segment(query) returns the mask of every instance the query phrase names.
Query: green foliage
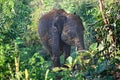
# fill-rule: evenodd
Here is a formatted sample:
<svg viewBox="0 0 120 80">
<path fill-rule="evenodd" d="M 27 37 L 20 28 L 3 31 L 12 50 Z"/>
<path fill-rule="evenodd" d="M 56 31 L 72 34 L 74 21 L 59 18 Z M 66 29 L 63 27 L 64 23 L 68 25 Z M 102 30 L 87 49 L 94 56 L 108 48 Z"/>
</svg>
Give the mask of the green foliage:
<svg viewBox="0 0 120 80">
<path fill-rule="evenodd" d="M 90 45 L 89 50 L 92 51 L 97 51 L 97 45 L 99 44 L 96 43 L 92 43 L 94 44 Z"/>
<path fill-rule="evenodd" d="M 105 9 L 105 13 L 109 19 L 109 25 L 105 25 L 102 18 L 99 8 L 99 4 L 98 1 L 94 0 L 86 0 L 82 1 L 78 0 L 19 0 L 21 1 L 15 0 L 0 0 L 0 79 L 3 80 L 11 79 L 12 80 L 56 80 L 56 78 L 58 78 L 64 80 L 115 80 L 119 79 L 120 71 L 120 49 L 119 51 L 120 46 L 119 44 L 120 40 L 119 36 L 120 24 L 120 3 L 118 2 L 114 2 L 113 0 L 105 1 L 104 0 Z M 61 8 L 70 13 L 74 13 L 75 12 L 82 18 L 85 28 L 85 44 L 88 51 L 84 52 L 78 52 L 72 51 L 72 55 L 68 57 L 64 65 L 64 66 L 51 69 L 51 61 L 48 54 L 46 57 L 46 54 L 41 55 L 42 53 L 43 47 L 40 42 L 39 37 L 37 33 L 37 27 L 38 21 L 40 16 L 46 12 L 50 11 L 53 8 Z M 63 64 L 63 60 L 64 60 L 62 56 L 61 58 L 61 63 Z"/>
<path fill-rule="evenodd" d="M 25 59 L 24 60 L 26 59 L 23 57 L 27 57 L 23 54 L 29 53 L 30 54 L 29 57 L 26 58 L 30 58 L 30 55 L 32 55 L 33 53 L 31 54 L 32 50 L 30 49 L 31 47 L 26 45 L 26 43 L 25 39 L 27 35 L 24 34 L 27 34 L 28 29 L 28 25 L 32 24 L 31 23 L 30 19 L 31 9 L 30 9 L 28 4 L 23 1 L 11 0 L 0 0 L 0 12 L 1 10 L 0 15 L 0 69 L 1 67 L 0 72 L 1 72 L 0 74 L 0 78 L 2 79 L 6 79 L 13 78 L 15 73 L 15 64 L 12 63 L 14 63 L 14 59 L 15 57 L 18 58 L 19 56 Z M 21 66 L 24 70 L 25 68 L 23 67 L 25 64 L 22 66 Z M 13 76 L 11 75 L 13 72 Z M 32 42 L 31 45 L 33 45 Z M 13 68 L 10 68 L 11 67 Z"/>
</svg>

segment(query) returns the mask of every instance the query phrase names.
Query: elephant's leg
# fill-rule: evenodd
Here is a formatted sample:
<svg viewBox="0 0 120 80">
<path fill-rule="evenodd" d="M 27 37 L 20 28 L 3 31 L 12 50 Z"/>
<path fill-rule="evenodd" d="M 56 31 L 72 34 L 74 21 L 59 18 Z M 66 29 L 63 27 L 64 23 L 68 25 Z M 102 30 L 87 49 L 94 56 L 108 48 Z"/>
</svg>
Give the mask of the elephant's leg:
<svg viewBox="0 0 120 80">
<path fill-rule="evenodd" d="M 60 65 L 60 38 L 59 33 L 56 27 L 54 25 L 52 28 L 52 53 L 51 58 L 52 56 L 53 66 L 55 67 L 59 67 Z"/>
<path fill-rule="evenodd" d="M 70 56 L 71 46 L 66 44 L 64 46 L 64 62 L 65 64 L 65 60 Z"/>
</svg>

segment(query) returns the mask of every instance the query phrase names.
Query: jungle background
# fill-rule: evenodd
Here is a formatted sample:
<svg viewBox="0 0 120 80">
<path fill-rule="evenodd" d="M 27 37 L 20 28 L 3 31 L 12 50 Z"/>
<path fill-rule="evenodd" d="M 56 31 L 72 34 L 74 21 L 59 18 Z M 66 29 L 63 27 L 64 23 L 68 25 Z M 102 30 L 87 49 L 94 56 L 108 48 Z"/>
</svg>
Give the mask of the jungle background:
<svg viewBox="0 0 120 80">
<path fill-rule="evenodd" d="M 119 80 L 120 78 L 120 23 L 120 1 L 118 0 L 0 0 L 0 80 L 56 80 L 56 76 L 61 76 L 61 80 Z M 61 8 L 65 10 L 66 12 L 70 13 L 74 13 L 74 12 L 82 18 L 85 29 L 85 34 L 84 36 L 85 44 L 87 51 L 83 53 L 79 53 L 75 51 L 74 46 L 71 52 L 71 56 L 66 60 L 66 64 L 67 68 L 63 67 L 51 69 L 49 68 L 51 65 L 51 60 L 49 55 L 45 50 L 40 41 L 40 39 L 37 31 L 39 18 L 44 14 L 54 8 Z M 63 56 L 61 56 L 61 63 L 63 63 Z"/>
</svg>

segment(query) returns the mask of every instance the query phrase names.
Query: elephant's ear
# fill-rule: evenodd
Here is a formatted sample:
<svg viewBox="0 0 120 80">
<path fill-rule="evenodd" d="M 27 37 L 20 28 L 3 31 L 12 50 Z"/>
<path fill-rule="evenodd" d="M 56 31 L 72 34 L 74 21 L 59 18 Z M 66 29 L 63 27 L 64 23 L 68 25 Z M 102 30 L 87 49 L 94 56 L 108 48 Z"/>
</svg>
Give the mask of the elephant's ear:
<svg viewBox="0 0 120 80">
<path fill-rule="evenodd" d="M 62 33 L 63 27 L 66 22 L 67 17 L 62 15 L 60 15 L 56 17 L 54 22 L 54 26 L 58 29 L 59 33 Z"/>
</svg>

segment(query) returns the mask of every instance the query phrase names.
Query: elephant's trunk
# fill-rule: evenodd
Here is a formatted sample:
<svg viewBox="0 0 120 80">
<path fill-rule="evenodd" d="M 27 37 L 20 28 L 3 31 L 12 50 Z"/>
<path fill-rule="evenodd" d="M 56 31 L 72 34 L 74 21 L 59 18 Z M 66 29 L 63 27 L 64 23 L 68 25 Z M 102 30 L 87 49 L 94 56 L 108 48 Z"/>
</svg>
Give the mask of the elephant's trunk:
<svg viewBox="0 0 120 80">
<path fill-rule="evenodd" d="M 78 52 L 80 50 L 84 50 L 85 49 L 83 44 L 82 42 L 82 46 L 80 43 L 77 47 Z"/>
<path fill-rule="evenodd" d="M 80 52 L 85 50 L 84 42 L 83 38 L 81 38 L 77 41 L 76 45 L 77 47 L 77 51 Z"/>
<path fill-rule="evenodd" d="M 80 44 L 77 46 L 77 51 L 80 52 L 84 50 L 85 50 L 84 43 Z"/>
</svg>

